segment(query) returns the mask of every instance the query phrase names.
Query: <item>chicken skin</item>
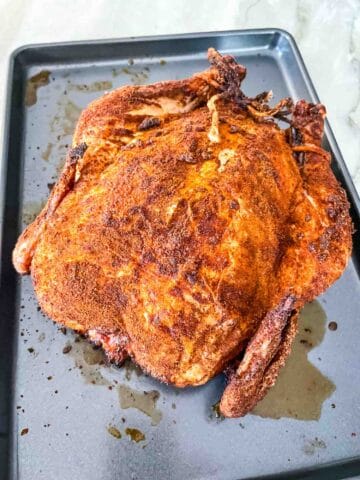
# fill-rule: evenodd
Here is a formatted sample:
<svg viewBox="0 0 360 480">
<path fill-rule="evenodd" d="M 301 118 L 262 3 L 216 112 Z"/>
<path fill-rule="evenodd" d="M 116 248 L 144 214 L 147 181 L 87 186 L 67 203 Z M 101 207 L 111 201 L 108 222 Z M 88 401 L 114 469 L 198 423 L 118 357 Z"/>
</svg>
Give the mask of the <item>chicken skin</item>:
<svg viewBox="0 0 360 480">
<path fill-rule="evenodd" d="M 237 417 L 248 413 L 273 384 L 290 351 L 297 329 L 297 316 L 302 307 L 328 288 L 342 273 L 350 256 L 352 228 L 348 202 L 330 167 L 330 154 L 321 148 L 325 108 L 302 100 L 294 106 L 289 98 L 270 108 L 268 92 L 253 98 L 246 97 L 240 89 L 247 70 L 230 57 L 209 49 L 210 69 L 185 80 L 171 81 L 144 86 L 125 86 L 105 95 L 88 106 L 80 117 L 64 169 L 43 210 L 36 219 L 21 235 L 14 250 L 13 261 L 18 273 L 31 273 L 40 307 L 51 319 L 86 335 L 92 341 L 102 346 L 110 360 L 118 364 L 129 356 L 148 373 L 161 381 L 180 387 L 201 385 L 225 369 L 228 382 L 219 404 L 223 416 Z M 276 119 L 288 120 L 289 128 L 281 130 Z"/>
</svg>

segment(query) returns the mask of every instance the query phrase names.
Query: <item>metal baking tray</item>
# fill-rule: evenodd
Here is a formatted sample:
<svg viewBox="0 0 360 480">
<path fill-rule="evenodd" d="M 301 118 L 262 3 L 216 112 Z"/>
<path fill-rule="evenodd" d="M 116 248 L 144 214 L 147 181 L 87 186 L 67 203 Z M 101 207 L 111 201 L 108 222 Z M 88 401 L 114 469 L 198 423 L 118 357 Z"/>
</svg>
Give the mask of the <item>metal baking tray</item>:
<svg viewBox="0 0 360 480">
<path fill-rule="evenodd" d="M 243 88 L 249 96 L 271 88 L 277 101 L 284 96 L 319 101 L 294 41 L 288 33 L 280 30 L 267 29 L 104 41 L 26 46 L 13 53 L 10 63 L 4 156 L 2 166 L 2 211 L 0 317 L 0 416 L 1 479 L 83 479 L 92 480 L 135 479 L 180 480 L 184 479 L 229 480 L 255 478 L 344 478 L 360 473 L 360 383 L 358 379 L 360 360 L 358 341 L 360 330 L 359 233 L 354 234 L 354 255 L 342 278 L 314 303 L 305 308 L 293 353 L 277 385 L 255 412 L 241 419 L 220 420 L 212 409 L 223 389 L 224 380 L 221 375 L 203 387 L 180 390 L 164 385 L 144 375 L 130 364 L 120 369 L 103 365 L 101 354 L 69 331 L 63 332 L 40 312 L 35 299 L 30 277 L 19 278 L 11 266 L 11 252 L 19 232 L 38 212 L 61 168 L 74 126 L 81 110 L 104 91 L 129 83 L 137 84 L 186 77 L 207 67 L 206 52 L 209 45 L 234 56 L 249 69 Z M 327 123 L 325 146 L 332 151 L 334 172 L 348 192 L 355 229 L 359 231 L 359 200 L 330 128 Z"/>
</svg>

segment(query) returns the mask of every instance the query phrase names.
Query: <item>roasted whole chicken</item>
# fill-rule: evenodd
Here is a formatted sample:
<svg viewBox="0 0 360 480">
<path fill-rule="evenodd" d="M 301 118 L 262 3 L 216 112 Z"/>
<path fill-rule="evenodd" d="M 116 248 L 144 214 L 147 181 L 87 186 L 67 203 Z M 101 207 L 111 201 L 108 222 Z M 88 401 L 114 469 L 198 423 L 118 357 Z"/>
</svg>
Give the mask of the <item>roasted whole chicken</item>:
<svg viewBox="0 0 360 480">
<path fill-rule="evenodd" d="M 297 317 L 301 308 L 330 286 L 342 274 L 351 253 L 352 226 L 347 198 L 330 168 L 330 154 L 321 148 L 325 111 L 324 105 L 284 99 L 272 108 L 269 104 L 270 93 L 263 93 L 253 98 L 246 97 L 240 87 L 247 71 L 230 56 L 223 56 L 209 48 L 210 69 L 185 80 L 163 82 L 145 86 L 126 86 L 106 94 L 89 105 L 81 114 L 64 168 L 42 212 L 21 235 L 13 252 L 13 262 L 19 274 L 31 273 L 39 304 L 50 318 L 87 336 L 89 340 L 103 347 L 110 361 L 120 364 L 129 356 L 145 371 L 161 381 L 180 387 L 201 385 L 222 371 L 227 373 L 227 385 L 220 401 L 220 412 L 227 417 L 239 417 L 249 412 L 273 384 L 290 351 L 297 329 Z M 279 120 L 288 122 L 288 128 L 280 129 Z"/>
</svg>

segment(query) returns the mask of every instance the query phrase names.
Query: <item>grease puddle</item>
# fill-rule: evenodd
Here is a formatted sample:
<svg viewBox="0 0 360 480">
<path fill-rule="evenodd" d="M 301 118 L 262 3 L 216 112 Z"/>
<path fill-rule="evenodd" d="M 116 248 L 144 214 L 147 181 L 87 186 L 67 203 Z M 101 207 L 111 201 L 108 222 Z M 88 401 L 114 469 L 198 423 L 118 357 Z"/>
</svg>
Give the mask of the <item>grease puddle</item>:
<svg viewBox="0 0 360 480">
<path fill-rule="evenodd" d="M 121 439 L 122 436 L 120 430 L 114 426 L 111 425 L 107 427 L 107 429 L 108 433 L 117 439 Z"/>
<path fill-rule="evenodd" d="M 135 428 L 126 428 L 125 430 L 125 434 L 129 436 L 131 440 L 137 443 L 138 443 L 145 440 L 145 436 L 144 433 L 139 430 Z"/>
<path fill-rule="evenodd" d="M 130 360 L 128 358 L 120 368 L 125 370 L 125 376 L 126 380 L 130 381 L 134 373 L 138 378 L 144 374 L 140 367 Z"/>
<path fill-rule="evenodd" d="M 317 437 L 314 438 L 316 439 L 308 441 L 305 445 L 304 445 L 302 449 L 305 454 L 308 455 L 314 455 L 318 449 L 326 449 L 326 443 L 322 440 Z"/>
<path fill-rule="evenodd" d="M 69 136 L 73 136 L 74 130 L 82 109 L 73 102 L 65 97 L 58 102 L 59 110 L 58 114 L 54 116 L 50 124 L 50 132 L 59 136 L 60 137 Z"/>
<path fill-rule="evenodd" d="M 49 140 L 45 148 L 41 153 L 41 158 L 46 162 L 54 165 L 59 176 L 64 166 L 67 151 L 71 145 L 71 140 L 77 123 L 82 110 L 82 108 L 77 105 L 66 96 L 62 95 L 57 103 L 58 109 L 57 113 L 53 117 L 49 124 L 50 131 Z"/>
<path fill-rule="evenodd" d="M 54 149 L 54 144 L 52 143 L 48 143 L 46 148 L 41 154 L 42 159 L 47 162 L 48 162 L 50 157 L 52 153 L 53 147 Z"/>
<path fill-rule="evenodd" d="M 87 84 L 74 84 L 70 83 L 67 87 L 67 90 L 72 90 L 87 93 L 96 92 L 100 92 L 108 90 L 113 88 L 113 83 L 110 81 L 105 80 L 103 81 L 95 81 L 91 83 Z"/>
<path fill-rule="evenodd" d="M 155 426 L 158 425 L 162 418 L 162 414 L 160 410 L 156 408 L 157 401 L 160 395 L 158 391 L 154 390 L 148 391 L 140 391 L 134 390 L 129 387 L 125 385 L 120 385 L 116 388 L 118 389 L 120 405 L 122 409 L 134 408 L 140 411 L 151 418 L 151 425 Z"/>
<path fill-rule="evenodd" d="M 134 67 L 129 64 L 129 66 L 117 69 L 112 69 L 112 76 L 115 77 L 124 74 L 130 79 L 131 83 L 135 85 L 139 85 L 146 84 L 148 80 L 149 76 L 149 68 L 145 67 L 142 69 L 138 67 Z"/>
<path fill-rule="evenodd" d="M 253 409 L 252 414 L 266 418 L 278 419 L 283 417 L 294 418 L 300 420 L 319 420 L 321 413 L 321 409 L 324 402 L 336 389 L 334 383 L 320 372 L 307 358 L 308 352 L 321 343 L 325 333 L 326 325 L 326 314 L 319 302 L 314 301 L 304 307 L 299 318 L 299 332 L 294 342 L 292 351 L 274 386 L 269 391 L 264 399 Z"/>
<path fill-rule="evenodd" d="M 37 92 L 38 88 L 45 86 L 49 84 L 49 79 L 51 72 L 46 70 L 44 70 L 29 78 L 26 83 L 25 99 L 24 100 L 26 106 L 31 106 L 36 104 L 37 100 Z"/>
<path fill-rule="evenodd" d="M 75 367 L 80 370 L 80 375 L 84 378 L 85 383 L 90 384 L 106 386 L 110 386 L 112 384 L 101 374 L 100 369 L 105 363 L 105 355 L 102 349 L 95 347 L 85 340 L 80 337 L 77 337 L 74 342 L 66 344 L 72 347 L 66 354 L 74 360 Z"/>
</svg>

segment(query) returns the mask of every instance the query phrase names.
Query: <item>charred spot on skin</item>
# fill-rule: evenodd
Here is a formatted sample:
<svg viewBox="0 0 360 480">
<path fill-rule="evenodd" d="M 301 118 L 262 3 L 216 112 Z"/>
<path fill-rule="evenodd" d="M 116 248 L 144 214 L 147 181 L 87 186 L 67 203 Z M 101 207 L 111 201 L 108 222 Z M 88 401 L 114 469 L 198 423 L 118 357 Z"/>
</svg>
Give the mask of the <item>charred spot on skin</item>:
<svg viewBox="0 0 360 480">
<path fill-rule="evenodd" d="M 198 140 L 195 138 L 193 138 L 190 143 L 189 147 L 188 147 L 190 152 L 192 153 L 196 152 L 198 145 Z"/>
<path fill-rule="evenodd" d="M 169 259 L 169 262 L 167 263 L 158 263 L 157 265 L 157 269 L 160 274 L 168 276 L 172 276 L 176 274 L 178 272 L 178 268 L 176 264 L 171 264 L 177 261 L 174 259 Z"/>
<path fill-rule="evenodd" d="M 241 100 L 244 96 L 241 90 L 241 83 L 246 74 L 246 68 L 237 64 L 234 58 L 228 55 L 222 57 L 215 49 L 209 49 L 208 54 L 208 58 L 211 65 L 217 68 L 218 72 L 218 81 L 220 85 L 220 88 L 227 96 L 232 97 L 236 100 Z"/>
<path fill-rule="evenodd" d="M 197 159 L 196 158 L 193 154 L 188 152 L 189 153 L 184 153 L 180 155 L 179 155 L 178 159 L 179 161 L 191 164 L 195 164 L 197 163 Z"/>
<path fill-rule="evenodd" d="M 85 152 L 87 149 L 88 148 L 86 143 L 84 142 L 82 143 L 81 143 L 75 147 L 70 149 L 69 153 L 69 157 L 72 164 L 75 163 L 84 156 Z"/>
<path fill-rule="evenodd" d="M 210 160 L 212 155 L 210 151 L 202 151 L 201 154 L 201 158 L 204 160 Z"/>
<path fill-rule="evenodd" d="M 155 315 L 151 316 L 150 322 L 155 325 L 159 325 L 161 320 L 161 318 L 159 314 L 157 312 Z"/>
<path fill-rule="evenodd" d="M 336 218 L 338 213 L 335 208 L 331 207 L 328 207 L 327 210 L 327 214 L 330 219 L 333 220 Z"/>
<path fill-rule="evenodd" d="M 204 296 L 197 292 L 196 292 L 192 294 L 192 297 L 200 304 L 207 304 L 209 300 Z"/>
<path fill-rule="evenodd" d="M 136 140 L 131 142 L 127 144 L 122 146 L 121 149 L 122 150 L 127 150 L 132 149 L 138 147 L 140 147 L 139 148 L 143 146 L 143 142 L 139 139 Z"/>
<path fill-rule="evenodd" d="M 191 272 L 186 272 L 184 275 L 186 280 L 192 285 L 194 285 L 196 283 L 197 279 L 197 272 L 195 271 L 189 271 Z"/>
<path fill-rule="evenodd" d="M 126 128 L 116 128 L 111 131 L 111 133 L 112 135 L 121 137 L 122 136 L 127 136 L 132 137 L 133 135 L 133 131 Z"/>
<path fill-rule="evenodd" d="M 239 210 L 240 207 L 238 201 L 234 200 L 231 200 L 230 203 L 230 209 L 235 210 Z"/>
<path fill-rule="evenodd" d="M 314 242 L 311 242 L 308 247 L 308 251 L 311 253 L 316 253 L 316 244 L 315 246 Z"/>
<path fill-rule="evenodd" d="M 142 256 L 141 260 L 143 264 L 155 263 L 156 259 L 154 255 L 151 251 L 147 251 L 143 253 Z"/>
<path fill-rule="evenodd" d="M 122 219 L 120 222 L 118 219 L 114 218 L 113 214 L 109 212 L 105 212 L 102 217 L 103 223 L 106 227 L 113 228 L 119 228 L 120 225 L 126 223 L 128 223 L 130 219 L 125 219 L 127 220 Z"/>
<path fill-rule="evenodd" d="M 179 298 L 183 298 L 183 293 L 182 289 L 176 286 L 175 286 L 169 290 L 169 294 L 172 296 Z"/>
<path fill-rule="evenodd" d="M 156 127 L 160 126 L 161 123 L 159 118 L 153 117 L 149 117 L 151 118 L 146 118 L 142 121 L 138 127 L 139 132 L 140 131 L 143 131 Z"/>
</svg>

